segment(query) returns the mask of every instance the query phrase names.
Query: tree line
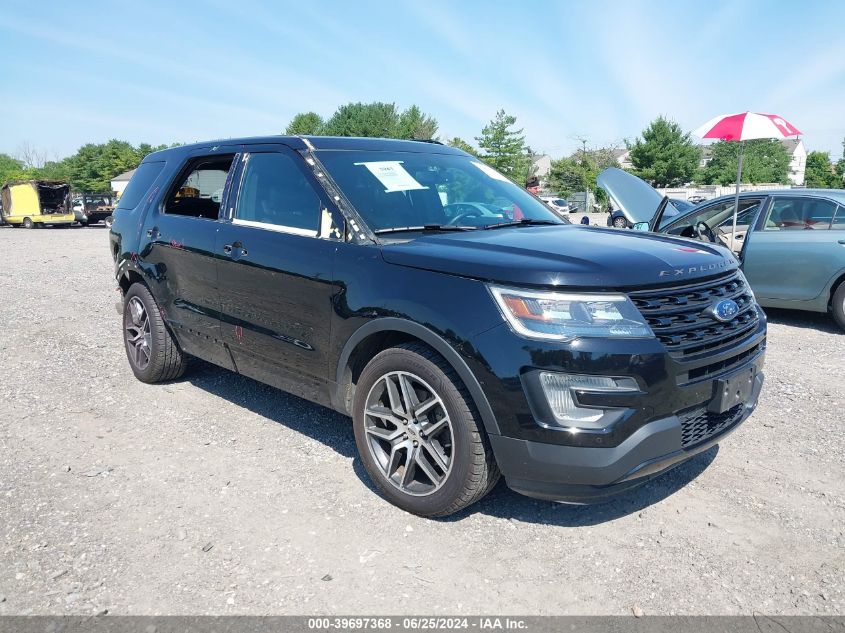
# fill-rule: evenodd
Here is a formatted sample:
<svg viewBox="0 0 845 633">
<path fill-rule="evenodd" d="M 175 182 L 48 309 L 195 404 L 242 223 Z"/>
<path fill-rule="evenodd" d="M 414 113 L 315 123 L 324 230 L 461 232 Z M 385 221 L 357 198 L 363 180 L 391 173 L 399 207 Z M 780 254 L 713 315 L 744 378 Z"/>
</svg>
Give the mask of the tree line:
<svg viewBox="0 0 845 633">
<path fill-rule="evenodd" d="M 312 112 L 300 113 L 293 117 L 285 132 L 291 134 L 380 137 L 440 141 L 468 152 L 493 166 L 521 184 L 531 175 L 534 153 L 525 141 L 524 130 L 516 126 L 517 118 L 500 109 L 474 140 L 475 146 L 459 137 L 437 139 L 438 122 L 433 116 L 425 114 L 415 105 L 401 112 L 392 104 L 376 102 L 372 103 L 351 103 L 340 107 L 327 120 Z M 631 171 L 655 187 L 676 187 L 690 184 L 729 185 L 735 183 L 739 146 L 736 142 L 719 141 L 709 146 L 710 155 L 702 167 L 702 148 L 674 121 L 662 116 L 653 120 L 634 141 L 624 141 L 632 166 Z M 619 166 L 614 147 L 585 148 L 552 162 L 547 184 L 551 191 L 564 197 L 587 190 L 594 192 L 601 201 L 605 193 L 595 185 L 599 172 L 609 167 Z M 762 139 L 745 142 L 742 181 L 746 183 L 788 183 L 790 156 L 784 145 L 775 140 Z M 807 157 L 805 177 L 807 187 L 842 187 L 845 176 L 845 157 L 834 164 L 828 152 L 810 152 Z"/>
<path fill-rule="evenodd" d="M 56 180 L 68 182 L 75 191 L 90 192 L 111 192 L 111 180 L 116 176 L 137 167 L 148 154 L 169 147 L 165 145 L 153 146 L 144 142 L 135 147 L 128 142 L 114 139 L 104 143 L 97 144 L 91 143 L 81 146 L 74 155 L 58 160 L 45 160 L 34 152 L 23 150 L 17 158 L 0 153 L 0 183 L 16 180 Z"/>
<path fill-rule="evenodd" d="M 515 129 L 516 118 L 501 109 L 475 139 L 477 148 L 460 138 L 438 139 L 437 134 L 440 125 L 434 117 L 425 113 L 415 104 L 401 112 L 395 104 L 378 102 L 366 103 L 357 102 L 340 106 L 327 120 L 314 112 L 297 113 L 292 119 L 285 130 L 285 134 L 298 135 L 376 137 L 416 140 L 437 140 L 466 151 L 483 160 L 518 182 L 524 181 L 529 175 L 532 153 L 526 144 L 522 129 Z"/>
<path fill-rule="evenodd" d="M 376 102 L 366 103 L 356 102 L 340 106 L 326 119 L 314 112 L 296 113 L 285 129 L 285 134 L 373 137 L 439 141 L 466 151 L 489 164 L 522 185 L 532 175 L 532 165 L 535 154 L 526 142 L 523 128 L 517 127 L 517 118 L 500 109 L 474 139 L 474 145 L 459 137 L 438 138 L 438 120 L 414 104 L 402 111 L 393 103 Z M 675 187 L 690 184 L 730 184 L 735 183 L 739 143 L 719 141 L 709 146 L 709 160 L 702 166 L 702 150 L 676 122 L 661 116 L 652 121 L 634 141 L 624 141 L 634 173 L 656 187 Z M 170 146 L 144 143 L 134 146 L 126 141 L 113 139 L 105 143 L 84 145 L 73 155 L 60 160 L 47 160 L 26 145 L 16 157 L 0 153 L 0 183 L 21 179 L 47 179 L 68 181 L 76 191 L 104 192 L 111 189 L 111 180 L 119 174 L 134 168 L 150 153 Z M 596 187 L 597 174 L 608 167 L 618 166 L 615 147 L 587 148 L 553 161 L 547 181 L 550 191 L 564 197 L 590 189 L 602 200 L 604 192 Z M 743 166 L 743 183 L 788 183 L 790 157 L 781 142 L 771 140 L 746 141 Z M 841 188 L 845 177 L 845 156 L 834 164 L 828 152 L 813 151 L 807 155 L 805 178 L 806 187 Z"/>
</svg>

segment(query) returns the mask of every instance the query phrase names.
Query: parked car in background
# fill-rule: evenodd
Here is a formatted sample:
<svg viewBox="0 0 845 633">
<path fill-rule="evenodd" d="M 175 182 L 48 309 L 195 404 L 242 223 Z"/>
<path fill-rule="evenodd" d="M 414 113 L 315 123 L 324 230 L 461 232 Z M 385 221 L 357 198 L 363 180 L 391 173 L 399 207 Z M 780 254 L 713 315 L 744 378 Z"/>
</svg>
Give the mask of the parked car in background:
<svg viewBox="0 0 845 633">
<path fill-rule="evenodd" d="M 0 191 L 2 199 L 2 215 L 4 222 L 14 226 L 20 226 L 30 229 L 43 225 L 70 226 L 75 220 L 74 215 L 70 208 L 70 185 L 66 182 L 47 180 L 23 180 L 6 183 Z"/>
<path fill-rule="evenodd" d="M 718 443 L 753 413 L 763 382 L 767 324 L 731 254 L 719 247 L 686 248 L 688 241 L 627 231 L 575 226 L 494 169 L 459 149 L 427 142 L 351 138 L 281 136 L 217 141 L 163 150 L 144 157 L 118 204 L 108 242 L 122 296 L 123 334 L 128 363 L 138 380 L 150 383 L 175 379 L 184 371 L 190 354 L 350 415 L 362 466 L 386 498 L 407 511 L 431 517 L 452 514 L 483 497 L 503 474 L 510 488 L 531 496 L 582 503 L 625 492 Z M 222 180 L 226 185 L 218 203 L 210 195 Z M 667 270 L 681 267 L 685 275 L 666 278 Z M 136 406 L 149 406 L 150 395 L 142 395 Z"/>
<path fill-rule="evenodd" d="M 556 212 L 562 215 L 569 215 L 571 210 L 567 201 L 559 196 L 550 196 L 540 195 L 539 198 Z"/>
<path fill-rule="evenodd" d="M 111 193 L 97 194 L 83 193 L 73 199 L 72 207 L 76 221 L 85 226 L 110 219 L 114 206 L 114 201 Z M 107 226 L 111 222 L 106 222 Z"/>
<path fill-rule="evenodd" d="M 617 209 L 608 214 L 607 225 L 618 228 L 633 228 L 634 223 L 622 209 Z M 664 216 L 667 222 L 671 218 L 690 209 L 695 205 L 685 200 L 676 198 L 669 198 L 670 205 L 666 209 Z"/>
<path fill-rule="evenodd" d="M 740 261 L 744 272 L 761 306 L 830 313 L 845 331 L 845 190 L 817 189 L 787 189 L 741 193 L 735 231 L 733 223 L 735 195 L 712 199 L 666 220 L 666 211 L 672 209 L 673 203 L 636 176 L 617 169 L 607 169 L 598 176 L 598 183 L 640 228 L 718 245 L 731 250 Z"/>
</svg>

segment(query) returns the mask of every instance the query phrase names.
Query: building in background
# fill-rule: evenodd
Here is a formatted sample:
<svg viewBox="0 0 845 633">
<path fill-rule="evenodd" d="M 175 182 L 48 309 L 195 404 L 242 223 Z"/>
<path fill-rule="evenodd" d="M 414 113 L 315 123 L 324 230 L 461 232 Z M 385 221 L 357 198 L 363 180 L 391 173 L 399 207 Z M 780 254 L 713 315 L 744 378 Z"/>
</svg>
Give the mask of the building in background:
<svg viewBox="0 0 845 633">
<path fill-rule="evenodd" d="M 782 145 L 786 148 L 790 156 L 789 173 L 788 177 L 792 185 L 797 186 L 803 186 L 805 182 L 805 176 L 807 152 L 802 140 L 800 139 L 785 139 L 780 141 Z"/>
<path fill-rule="evenodd" d="M 116 193 L 118 198 L 120 197 L 137 169 L 133 169 L 116 176 L 111 180 L 111 188 Z"/>
<path fill-rule="evenodd" d="M 630 160 L 630 151 L 626 148 L 618 148 L 611 151 L 613 157 L 615 158 L 621 169 L 628 170 L 633 169 L 633 165 Z"/>
<path fill-rule="evenodd" d="M 539 155 L 532 155 L 531 160 L 532 161 L 528 176 L 536 176 L 539 180 L 540 191 L 544 191 L 548 190 L 548 178 L 550 173 L 552 160 L 550 156 L 546 154 Z"/>
</svg>

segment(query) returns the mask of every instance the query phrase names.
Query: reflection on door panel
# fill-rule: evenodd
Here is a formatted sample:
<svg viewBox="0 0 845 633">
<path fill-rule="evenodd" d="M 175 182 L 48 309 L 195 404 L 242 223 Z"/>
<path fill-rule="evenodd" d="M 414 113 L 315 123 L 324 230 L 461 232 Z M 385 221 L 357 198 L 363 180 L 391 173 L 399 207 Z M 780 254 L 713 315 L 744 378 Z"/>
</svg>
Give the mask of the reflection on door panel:
<svg viewBox="0 0 845 633">
<path fill-rule="evenodd" d="M 322 400 L 327 372 L 327 352 L 332 291 L 331 270 L 335 242 L 316 237 L 322 211 L 321 199 L 301 165 L 301 158 L 285 151 L 248 154 L 246 159 L 232 222 L 222 227 L 218 239 L 218 278 L 223 329 L 239 371 L 303 396 Z"/>
<path fill-rule="evenodd" d="M 162 209 L 151 213 L 146 223 L 146 236 L 149 242 L 144 258 L 145 265 L 151 266 L 150 277 L 160 284 L 157 294 L 167 321 L 185 351 L 227 366 L 232 364 L 223 346 L 218 316 L 219 300 L 214 253 L 221 194 L 235 155 L 215 155 L 192 158 L 165 196 Z"/>
</svg>

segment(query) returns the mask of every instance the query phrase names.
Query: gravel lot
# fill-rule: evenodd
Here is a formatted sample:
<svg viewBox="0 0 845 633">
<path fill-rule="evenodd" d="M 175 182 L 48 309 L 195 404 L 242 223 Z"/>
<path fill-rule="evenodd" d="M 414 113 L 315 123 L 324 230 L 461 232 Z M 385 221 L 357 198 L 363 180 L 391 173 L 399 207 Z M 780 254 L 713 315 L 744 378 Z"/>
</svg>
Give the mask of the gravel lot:
<svg viewBox="0 0 845 633">
<path fill-rule="evenodd" d="M 450 520 L 432 521 L 410 516 L 382 501 L 367 481 L 356 455 L 350 421 L 331 411 L 203 363 L 181 381 L 152 387 L 134 380 L 124 357 L 105 229 L 83 229 L 0 229 L 0 536 L 0 614 L 108 613 L 119 614 L 505 613 L 510 614 L 704 614 L 842 614 L 845 610 L 845 433 L 845 338 L 826 316 L 772 310 L 766 385 L 758 412 L 723 444 L 625 497 L 602 506 L 570 507 L 529 500 L 500 486 L 482 502 Z"/>
</svg>

